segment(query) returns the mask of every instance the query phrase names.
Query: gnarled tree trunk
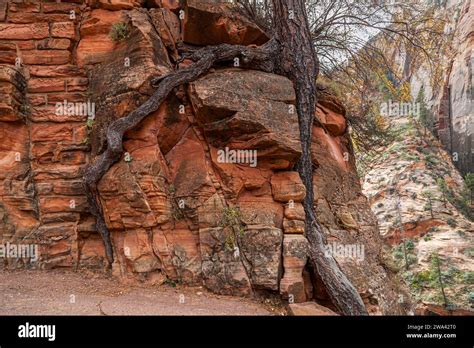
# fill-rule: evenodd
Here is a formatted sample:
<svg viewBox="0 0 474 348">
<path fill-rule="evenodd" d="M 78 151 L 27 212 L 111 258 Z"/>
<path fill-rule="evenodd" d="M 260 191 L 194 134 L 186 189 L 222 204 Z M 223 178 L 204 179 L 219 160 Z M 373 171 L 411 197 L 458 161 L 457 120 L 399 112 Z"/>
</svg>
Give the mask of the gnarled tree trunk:
<svg viewBox="0 0 474 348">
<path fill-rule="evenodd" d="M 360 296 L 352 284 L 341 270 L 332 256 L 326 255 L 321 227 L 318 222 L 314 211 L 313 172 L 311 153 L 311 136 L 316 104 L 316 80 L 319 73 L 319 63 L 311 39 L 304 0 L 273 0 L 275 34 L 280 46 L 280 61 L 277 67 L 280 73 L 286 76 L 294 83 L 302 149 L 302 155 L 297 165 L 297 169 L 306 188 L 306 196 L 303 203 L 306 215 L 306 236 L 310 245 L 310 258 L 318 277 L 321 279 L 334 305 L 345 315 L 365 315 L 367 312 Z"/>
</svg>

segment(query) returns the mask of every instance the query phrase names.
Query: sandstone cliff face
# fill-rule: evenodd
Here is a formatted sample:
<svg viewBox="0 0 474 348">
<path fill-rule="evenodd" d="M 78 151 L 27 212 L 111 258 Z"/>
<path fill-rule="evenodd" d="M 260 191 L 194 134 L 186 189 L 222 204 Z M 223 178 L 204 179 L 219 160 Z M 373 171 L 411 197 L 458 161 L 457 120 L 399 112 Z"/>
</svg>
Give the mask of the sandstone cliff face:
<svg viewBox="0 0 474 348">
<path fill-rule="evenodd" d="M 472 309 L 474 301 L 474 271 L 473 246 L 474 228 L 470 195 L 460 174 L 453 164 L 449 155 L 443 148 L 441 143 L 428 132 L 416 128 L 407 117 L 397 117 L 390 120 L 390 127 L 401 129 L 398 138 L 391 144 L 378 150 L 379 156 L 374 160 L 364 179 L 363 191 L 368 198 L 379 225 L 381 235 L 387 245 L 385 257 L 389 265 L 398 271 L 411 290 L 414 299 L 419 305 L 416 313 L 425 314 L 430 312 L 445 315 L 456 313 L 466 314 Z M 445 303 L 439 281 L 437 266 L 435 262 L 439 262 L 441 278 L 448 306 L 442 307 Z"/>
<path fill-rule="evenodd" d="M 434 125 L 433 129 L 446 149 L 454 156 L 456 167 L 464 174 L 474 171 L 474 142 L 473 138 L 474 130 L 474 77 L 473 73 L 474 65 L 474 0 L 453 0 L 447 2 L 445 7 L 439 10 L 448 12 L 450 22 L 446 23 L 445 29 L 446 37 L 453 36 L 445 55 L 438 58 L 437 62 L 441 68 L 441 86 L 432 85 L 433 80 L 430 76 L 431 70 L 426 62 L 411 68 L 410 84 L 413 98 L 416 99 L 419 92 L 423 86 L 425 93 L 425 100 L 430 107 L 434 115 Z"/>
<path fill-rule="evenodd" d="M 307 242 L 304 236 L 304 211 L 301 203 L 306 193 L 294 166 L 301 152 L 294 91 L 291 82 L 284 77 L 240 68 L 217 68 L 193 83 L 175 90 L 157 112 L 148 116 L 138 128 L 125 134 L 123 158 L 108 171 L 99 184 L 100 198 L 116 256 L 113 271 L 117 277 L 154 282 L 164 278 L 190 285 L 202 284 L 215 293 L 246 296 L 263 291 L 277 293 L 294 302 L 314 300 L 331 307 L 323 286 L 307 272 Z M 46 3 L 12 1 L 0 8 L 0 91 L 5 98 L 0 107 L 0 131 L 3 141 L 0 147 L 0 242 L 40 244 L 41 257 L 36 264 L 23 259 L 5 259 L 4 267 L 84 267 L 100 269 L 105 263 L 103 246 L 90 215 L 80 179 L 85 165 L 103 151 L 105 127 L 113 120 L 122 117 L 146 100 L 152 91 L 151 79 L 187 65 L 187 61 L 177 62 L 177 41 L 200 45 L 223 43 L 260 44 L 267 38 L 256 26 L 235 15 L 225 5 L 211 5 L 203 1 L 189 1 L 183 9 L 173 1 L 100 1 Z M 329 132 L 315 125 L 313 129 L 315 204 L 331 252 L 363 297 L 370 312 L 392 314 L 403 313 L 397 289 L 380 262 L 381 241 L 376 222 L 361 191 L 354 165 L 354 158 L 347 133 L 344 107 L 322 88 L 316 116 Z M 119 39 L 111 40 L 111 32 Z"/>
</svg>

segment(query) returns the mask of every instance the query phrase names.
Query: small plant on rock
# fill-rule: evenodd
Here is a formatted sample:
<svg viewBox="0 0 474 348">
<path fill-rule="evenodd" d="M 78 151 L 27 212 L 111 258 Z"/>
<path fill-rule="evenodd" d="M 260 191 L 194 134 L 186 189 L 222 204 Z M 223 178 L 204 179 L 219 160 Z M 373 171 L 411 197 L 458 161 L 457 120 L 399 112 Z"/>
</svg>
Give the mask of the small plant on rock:
<svg viewBox="0 0 474 348">
<path fill-rule="evenodd" d="M 469 193 L 470 202 L 470 206 L 474 204 L 474 173 L 469 173 L 465 175 L 464 179 L 466 187 Z"/>
<path fill-rule="evenodd" d="M 445 292 L 445 286 L 443 280 L 441 269 L 441 262 L 439 257 L 437 254 L 433 254 L 432 256 L 431 254 L 432 270 L 433 278 L 437 279 L 437 284 L 440 288 L 443 299 L 444 305 L 446 306 L 448 305 L 448 301 Z"/>
<path fill-rule="evenodd" d="M 455 219 L 451 218 L 450 217 L 447 221 L 447 224 L 451 227 L 455 228 L 457 225 L 457 223 Z"/>
<path fill-rule="evenodd" d="M 226 207 L 223 211 L 221 220 L 220 224 L 223 228 L 228 230 L 225 241 L 225 246 L 226 250 L 231 251 L 235 249 L 236 245 L 236 239 L 243 236 L 244 232 L 244 225 L 241 220 L 241 213 L 239 209 L 235 207 Z"/>
<path fill-rule="evenodd" d="M 422 193 L 423 197 L 427 198 L 428 202 L 425 204 L 424 209 L 430 211 L 431 218 L 434 218 L 433 207 L 433 193 L 429 191 L 425 191 Z"/>
<path fill-rule="evenodd" d="M 128 26 L 127 24 L 122 22 L 114 23 L 110 31 L 109 35 L 112 40 L 112 41 L 117 42 L 127 39 L 130 35 L 130 31 Z"/>
</svg>

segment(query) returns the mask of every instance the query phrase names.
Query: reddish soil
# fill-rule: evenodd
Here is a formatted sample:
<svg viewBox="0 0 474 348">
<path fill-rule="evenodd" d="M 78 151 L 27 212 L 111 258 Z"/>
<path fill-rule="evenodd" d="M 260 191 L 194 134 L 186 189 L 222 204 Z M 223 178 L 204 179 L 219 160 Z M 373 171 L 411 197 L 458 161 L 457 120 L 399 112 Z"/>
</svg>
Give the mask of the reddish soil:
<svg viewBox="0 0 474 348">
<path fill-rule="evenodd" d="M 103 275 L 53 270 L 44 271 L 22 270 L 20 271 L 0 271 L 0 315 L 275 315 L 283 312 L 281 307 L 273 306 L 268 302 L 260 302 L 256 300 L 210 294 L 200 287 L 196 288 L 175 288 L 167 285 L 155 286 L 141 286 L 124 284 L 114 279 L 107 278 Z"/>
</svg>

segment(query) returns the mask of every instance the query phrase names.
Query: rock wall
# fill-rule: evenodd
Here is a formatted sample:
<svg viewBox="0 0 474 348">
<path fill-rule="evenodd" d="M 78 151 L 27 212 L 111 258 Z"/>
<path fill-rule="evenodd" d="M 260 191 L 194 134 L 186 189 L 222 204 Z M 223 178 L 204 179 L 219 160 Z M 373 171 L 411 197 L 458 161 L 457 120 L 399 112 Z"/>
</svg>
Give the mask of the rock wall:
<svg viewBox="0 0 474 348">
<path fill-rule="evenodd" d="M 134 130 L 125 134 L 123 158 L 108 171 L 99 183 L 100 199 L 116 256 L 112 271 L 117 277 L 156 283 L 167 279 L 191 285 L 202 284 L 215 293 L 245 296 L 263 292 L 278 293 L 293 302 L 313 300 L 332 307 L 321 281 L 311 278 L 307 263 L 307 242 L 304 236 L 304 211 L 301 203 L 306 193 L 294 166 L 301 152 L 294 91 L 290 81 L 278 75 L 240 69 L 236 66 L 216 68 L 195 82 L 177 89 L 156 112 L 150 115 Z M 86 164 L 103 151 L 105 129 L 110 122 L 127 114 L 147 99 L 152 92 L 151 79 L 188 65 L 188 60 L 180 61 L 176 46 L 181 41 L 195 45 L 226 43 L 260 44 L 268 39 L 255 25 L 236 15 L 227 5 L 191 0 L 182 8 L 174 1 L 153 1 L 98 0 L 90 1 L 47 2 L 9 1 L 0 5 L 0 90 L 4 101 L 0 105 L 0 133 L 4 140 L 0 146 L 0 240 L 4 242 L 40 244 L 41 257 L 36 264 L 21 258 L 4 260 L 4 267 L 83 267 L 101 269 L 105 264 L 103 246 L 88 209 L 81 183 L 81 175 Z M 375 220 L 361 191 L 346 126 L 344 107 L 321 87 L 313 134 L 315 205 L 331 252 L 361 294 L 371 313 L 397 314 L 404 311 L 397 288 L 380 260 L 381 241 Z M 336 252 L 355 246 L 360 254 Z"/>
<path fill-rule="evenodd" d="M 459 170 L 463 173 L 474 172 L 474 77 L 473 73 L 474 65 L 474 1 L 470 0 L 466 0 L 460 8 L 459 21 L 457 25 L 456 39 L 453 44 L 454 54 L 445 83 L 448 88 L 448 93 L 444 94 L 440 106 L 438 131 L 440 139 L 447 147 L 451 153 L 456 153 L 459 158 L 455 163 Z M 450 124 L 450 127 L 442 128 L 445 124 Z"/>
<path fill-rule="evenodd" d="M 452 154 L 456 167 L 464 174 L 474 171 L 474 77 L 473 73 L 474 65 L 474 0 L 453 0 L 446 3 L 445 7 L 439 10 L 448 12 L 450 22 L 446 23 L 445 30 L 446 37 L 453 37 L 444 56 L 437 58 L 437 64 L 443 67 L 441 87 L 432 85 L 431 71 L 427 63 L 411 67 L 412 73 L 410 77 L 412 95 L 415 100 L 422 86 L 425 91 L 425 100 L 432 110 L 434 117 L 434 131 L 447 150 Z"/>
<path fill-rule="evenodd" d="M 444 289 L 448 304 L 446 308 L 463 313 L 472 310 L 473 302 L 472 296 L 474 289 L 473 282 L 474 266 L 473 251 L 474 229 L 472 204 L 468 190 L 464 187 L 464 181 L 440 142 L 429 133 L 417 128 L 404 116 L 390 119 L 390 127 L 402 129 L 398 138 L 391 144 L 378 150 L 379 156 L 374 160 L 370 169 L 364 179 L 363 191 L 368 198 L 379 225 L 381 234 L 388 247 L 385 256 L 391 266 L 398 271 L 411 290 L 414 300 L 420 305 L 416 313 L 425 311 L 425 307 L 445 305 L 433 263 L 435 257 L 439 260 Z"/>
</svg>

